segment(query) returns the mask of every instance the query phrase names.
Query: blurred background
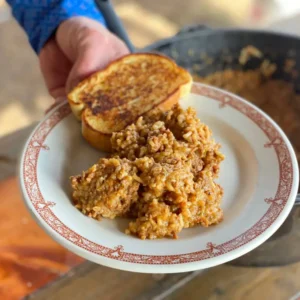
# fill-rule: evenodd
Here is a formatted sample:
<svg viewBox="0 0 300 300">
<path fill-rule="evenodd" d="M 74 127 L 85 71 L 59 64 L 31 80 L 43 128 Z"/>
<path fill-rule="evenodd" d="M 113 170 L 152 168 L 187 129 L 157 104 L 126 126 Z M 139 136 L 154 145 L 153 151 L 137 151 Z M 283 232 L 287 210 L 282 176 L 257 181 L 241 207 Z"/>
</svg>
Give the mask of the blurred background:
<svg viewBox="0 0 300 300">
<path fill-rule="evenodd" d="M 274 23 L 278 22 L 277 28 L 280 28 L 280 21 L 287 18 L 292 18 L 300 12 L 300 0 L 240 0 L 236 1 L 228 0 L 133 0 L 112 0 L 117 12 L 122 19 L 134 44 L 138 47 L 142 47 L 164 37 L 172 36 L 184 25 L 201 23 L 214 27 L 249 27 L 254 28 L 267 27 Z M 12 18 L 9 9 L 4 0 L 0 0 L 0 80 L 0 137 L 40 119 L 43 115 L 45 110 L 52 102 L 46 91 L 39 69 L 37 57 L 31 49 L 22 30 Z M 291 25 L 292 31 L 297 34 L 298 26 Z"/>
</svg>

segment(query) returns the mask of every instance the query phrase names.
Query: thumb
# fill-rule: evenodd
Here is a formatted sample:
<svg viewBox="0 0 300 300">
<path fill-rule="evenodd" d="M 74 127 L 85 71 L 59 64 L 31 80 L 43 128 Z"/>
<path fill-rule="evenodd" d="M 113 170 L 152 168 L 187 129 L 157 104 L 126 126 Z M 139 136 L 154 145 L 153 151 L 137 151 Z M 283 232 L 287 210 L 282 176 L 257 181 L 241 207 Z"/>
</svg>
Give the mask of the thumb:
<svg viewBox="0 0 300 300">
<path fill-rule="evenodd" d="M 78 50 L 77 55 L 75 61 L 68 78 L 67 82 L 66 87 L 68 91 L 76 85 L 82 80 L 87 77 L 99 70 L 103 69 L 112 61 L 127 53 L 126 48 L 120 40 L 116 41 L 116 37 L 109 33 L 110 32 L 105 33 L 105 36 L 97 31 L 92 31 L 90 29 L 78 44 Z"/>
<path fill-rule="evenodd" d="M 67 93 L 82 80 L 93 73 L 106 67 L 111 62 L 128 53 L 128 50 L 126 46 L 123 42 L 97 22 L 83 17 L 79 17 L 75 18 L 72 18 L 62 24 L 62 30 L 59 29 L 56 36 L 57 42 L 65 54 L 73 63 L 73 65 L 68 77 L 66 85 L 66 91 Z"/>
</svg>

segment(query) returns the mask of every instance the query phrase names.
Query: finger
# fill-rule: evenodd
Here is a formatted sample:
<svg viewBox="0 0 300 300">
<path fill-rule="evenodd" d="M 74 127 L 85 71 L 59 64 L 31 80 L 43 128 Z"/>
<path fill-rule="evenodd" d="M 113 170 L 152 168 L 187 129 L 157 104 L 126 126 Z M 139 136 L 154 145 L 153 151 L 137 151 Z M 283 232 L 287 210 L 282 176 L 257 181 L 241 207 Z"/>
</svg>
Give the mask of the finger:
<svg viewBox="0 0 300 300">
<path fill-rule="evenodd" d="M 59 28 L 56 35 L 57 42 L 64 53 L 74 64 L 68 78 L 66 85 L 67 93 L 80 81 L 95 72 L 107 66 L 112 61 L 128 53 L 129 52 L 125 44 L 119 39 L 105 28 L 99 23 L 90 19 L 82 17 L 75 17 L 63 23 Z M 73 37 L 71 39 L 67 37 Z"/>
<path fill-rule="evenodd" d="M 126 46 L 120 41 L 115 42 L 114 39 L 115 37 L 110 34 L 104 38 L 97 32 L 89 32 L 89 33 L 79 45 L 80 45 L 78 56 L 68 78 L 66 86 L 67 92 L 79 83 L 82 80 L 87 77 L 99 70 L 104 69 L 109 63 L 118 58 L 128 53 Z"/>
<path fill-rule="evenodd" d="M 46 85 L 51 96 L 55 99 L 59 97 L 65 96 L 65 85 L 70 71 L 72 66 L 71 62 L 67 58 L 58 46 L 55 40 L 51 38 L 43 48 L 39 56 L 40 66 Z"/>
<path fill-rule="evenodd" d="M 96 21 L 89 18 L 83 17 L 73 17 L 63 22 L 63 23 L 59 26 L 55 36 L 57 43 L 65 55 L 70 61 L 74 63 L 78 57 L 79 51 L 79 44 L 84 42 L 85 38 L 90 31 L 96 31 L 104 37 L 108 31 L 103 25 Z"/>
</svg>

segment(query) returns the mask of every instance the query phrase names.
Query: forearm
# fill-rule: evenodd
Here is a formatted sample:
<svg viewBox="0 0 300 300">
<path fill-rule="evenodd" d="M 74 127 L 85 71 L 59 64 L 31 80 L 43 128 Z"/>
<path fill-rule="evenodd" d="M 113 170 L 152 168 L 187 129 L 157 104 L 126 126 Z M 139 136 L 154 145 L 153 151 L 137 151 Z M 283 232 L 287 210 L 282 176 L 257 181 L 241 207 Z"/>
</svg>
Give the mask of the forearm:
<svg viewBox="0 0 300 300">
<path fill-rule="evenodd" d="M 100 22 L 100 23 L 105 24 L 104 19 L 93 0 L 14 0 L 6 0 L 12 9 L 13 15 L 26 32 L 30 43 L 35 52 L 39 53 L 43 46 L 49 38 L 55 31 L 59 25 L 59 24 L 73 16 L 85 16 Z"/>
</svg>

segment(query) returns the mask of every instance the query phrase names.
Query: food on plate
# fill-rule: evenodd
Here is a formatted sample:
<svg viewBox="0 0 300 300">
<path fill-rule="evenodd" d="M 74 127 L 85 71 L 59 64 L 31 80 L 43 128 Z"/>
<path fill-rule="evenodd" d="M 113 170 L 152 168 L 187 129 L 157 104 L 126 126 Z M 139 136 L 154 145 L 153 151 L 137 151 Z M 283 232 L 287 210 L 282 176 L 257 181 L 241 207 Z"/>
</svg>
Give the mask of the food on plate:
<svg viewBox="0 0 300 300">
<path fill-rule="evenodd" d="M 113 152 L 108 158 L 102 158 L 94 165 L 80 175 L 71 177 L 72 193 L 72 198 L 76 207 L 85 214 L 95 219 L 99 220 L 103 217 L 107 218 L 124 217 L 132 218 L 126 232 L 142 239 L 153 239 L 167 237 L 177 238 L 178 234 L 182 229 L 200 225 L 205 227 L 220 223 L 223 218 L 223 212 L 220 205 L 223 194 L 223 188 L 214 181 L 218 177 L 220 164 L 224 158 L 220 150 L 220 145 L 213 140 L 211 130 L 197 118 L 195 110 L 191 108 L 184 110 L 177 104 L 171 110 L 164 112 L 160 109 L 155 109 L 138 118 L 134 123 L 112 134 L 111 139 Z"/>
<path fill-rule="evenodd" d="M 108 151 L 112 151 L 111 146 L 110 139 L 113 132 L 122 130 L 128 125 L 134 122 L 142 115 L 154 108 L 159 107 L 164 110 L 170 109 L 178 100 L 186 95 L 190 92 L 192 81 L 191 75 L 185 70 L 178 66 L 175 62 L 168 58 L 159 54 L 143 53 L 138 53 L 125 56 L 113 62 L 103 70 L 96 73 L 82 82 L 69 93 L 68 100 L 73 112 L 78 119 L 82 121 L 82 133 L 85 139 L 93 146 L 101 150 Z"/>
</svg>

